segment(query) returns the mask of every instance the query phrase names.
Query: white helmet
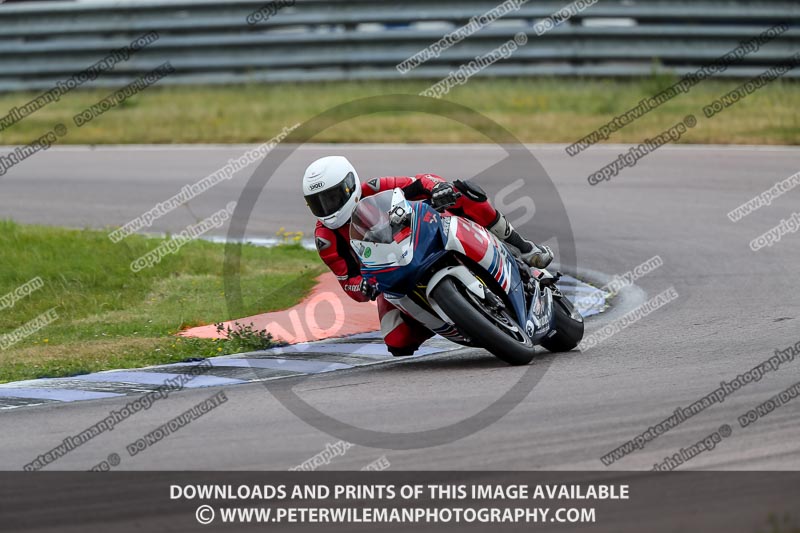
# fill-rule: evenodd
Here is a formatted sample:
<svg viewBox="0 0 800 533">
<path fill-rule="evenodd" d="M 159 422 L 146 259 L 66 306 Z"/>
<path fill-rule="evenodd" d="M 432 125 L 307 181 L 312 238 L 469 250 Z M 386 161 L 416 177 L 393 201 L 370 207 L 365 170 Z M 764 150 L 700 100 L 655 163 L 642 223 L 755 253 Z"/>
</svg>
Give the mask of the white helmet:
<svg viewBox="0 0 800 533">
<path fill-rule="evenodd" d="M 303 191 L 307 204 L 314 215 L 327 227 L 331 229 L 338 229 L 349 221 L 356 204 L 361 196 L 361 185 L 355 169 L 349 161 L 343 156 L 326 156 L 315 161 L 306 169 L 303 179 Z"/>
</svg>

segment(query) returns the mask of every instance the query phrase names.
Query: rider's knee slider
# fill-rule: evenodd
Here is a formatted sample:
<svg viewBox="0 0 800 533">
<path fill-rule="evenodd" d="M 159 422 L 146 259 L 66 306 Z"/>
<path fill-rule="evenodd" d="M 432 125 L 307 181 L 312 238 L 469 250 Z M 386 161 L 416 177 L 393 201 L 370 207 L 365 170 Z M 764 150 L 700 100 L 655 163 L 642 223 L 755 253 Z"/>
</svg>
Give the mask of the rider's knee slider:
<svg viewBox="0 0 800 533">
<path fill-rule="evenodd" d="M 387 346 L 388 350 L 392 355 L 396 357 L 407 356 L 413 355 L 418 348 L 419 347 L 397 347 Z"/>
</svg>

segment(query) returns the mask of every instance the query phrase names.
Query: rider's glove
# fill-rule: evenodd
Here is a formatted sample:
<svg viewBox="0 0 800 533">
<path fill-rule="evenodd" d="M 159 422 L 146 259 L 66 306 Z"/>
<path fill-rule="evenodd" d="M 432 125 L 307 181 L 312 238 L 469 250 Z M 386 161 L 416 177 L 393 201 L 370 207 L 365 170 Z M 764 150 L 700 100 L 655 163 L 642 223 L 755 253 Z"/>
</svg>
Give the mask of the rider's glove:
<svg viewBox="0 0 800 533">
<path fill-rule="evenodd" d="M 433 187 L 431 193 L 431 201 L 433 208 L 438 209 L 448 207 L 456 203 L 457 200 L 461 195 L 452 184 L 445 182 L 440 182 Z"/>
<path fill-rule="evenodd" d="M 360 285 L 360 291 L 368 300 L 373 301 L 377 298 L 380 292 L 376 284 L 372 283 L 365 278 L 363 278 Z"/>
</svg>

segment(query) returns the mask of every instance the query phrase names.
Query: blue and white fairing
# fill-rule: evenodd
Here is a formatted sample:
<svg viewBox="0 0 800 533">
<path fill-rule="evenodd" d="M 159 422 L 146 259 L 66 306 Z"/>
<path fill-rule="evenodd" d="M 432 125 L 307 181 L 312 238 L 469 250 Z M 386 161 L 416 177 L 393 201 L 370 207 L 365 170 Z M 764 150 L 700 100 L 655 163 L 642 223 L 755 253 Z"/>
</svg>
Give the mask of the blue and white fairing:
<svg viewBox="0 0 800 533">
<path fill-rule="evenodd" d="M 362 263 L 362 276 L 377 284 L 384 297 L 391 303 L 419 321 L 429 329 L 456 342 L 461 342 L 465 340 L 452 325 L 445 322 L 429 308 L 421 305 L 408 295 L 415 292 L 424 302 L 424 291 L 417 286 L 420 277 L 446 253 L 440 215 L 428 205 L 422 202 L 408 202 L 399 188 L 392 191 L 385 191 L 361 200 L 354 212 L 351 224 L 351 244 Z M 395 216 L 394 223 L 389 213 L 399 210 L 408 216 Z"/>
<path fill-rule="evenodd" d="M 504 244 L 482 226 L 462 217 L 441 215 L 424 202 L 408 202 L 399 188 L 362 199 L 357 205 L 351 221 L 351 245 L 362 263 L 362 276 L 376 283 L 386 299 L 418 320 L 431 330 L 455 341 L 464 340 L 447 317 L 430 297 L 431 290 L 446 275 L 457 277 L 467 286 L 484 286 L 487 280 L 480 277 L 491 276 L 508 296 L 518 322 L 534 341 L 549 332 L 552 315 L 552 297 L 550 291 L 542 291 L 538 286 L 530 307 L 526 306 L 526 295 L 518 265 Z M 485 272 L 472 272 L 463 266 L 446 268 L 434 274 L 430 280 L 419 280 L 430 268 L 445 255 L 454 252 L 478 264 Z M 415 292 L 419 300 L 429 303 L 424 307 L 408 296 Z"/>
<path fill-rule="evenodd" d="M 526 307 L 527 299 L 518 264 L 505 245 L 485 227 L 463 217 L 443 217 L 442 221 L 447 238 L 445 248 L 468 258 L 482 267 L 488 274 L 492 276 L 499 286 L 508 296 L 518 323 L 524 326 L 527 334 L 535 341 L 549 332 L 552 319 L 552 296 L 550 291 L 542 291 L 537 283 L 531 305 Z"/>
<path fill-rule="evenodd" d="M 402 296 L 414 288 L 418 278 L 445 253 L 444 242 L 440 215 L 426 203 L 407 201 L 399 188 L 365 198 L 358 204 L 351 223 L 351 244 L 362 264 L 362 275 L 377 283 L 379 290 L 387 296 Z M 393 222 L 389 213 L 403 211 L 407 218 L 401 221 L 398 214 Z"/>
</svg>

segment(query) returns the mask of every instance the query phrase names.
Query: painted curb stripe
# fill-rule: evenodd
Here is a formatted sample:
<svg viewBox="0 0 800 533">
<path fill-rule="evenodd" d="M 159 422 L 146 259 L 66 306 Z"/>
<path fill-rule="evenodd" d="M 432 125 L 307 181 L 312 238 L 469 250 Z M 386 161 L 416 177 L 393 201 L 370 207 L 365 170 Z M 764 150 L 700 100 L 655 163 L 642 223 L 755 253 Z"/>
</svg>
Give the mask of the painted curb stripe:
<svg viewBox="0 0 800 533">
<path fill-rule="evenodd" d="M 590 285 L 582 281 L 568 275 L 564 275 L 559 282 L 563 293 L 575 303 L 577 309 L 583 317 L 587 317 L 599 314 L 605 310 L 606 294 L 603 290 Z"/>
<path fill-rule="evenodd" d="M 322 344 L 306 343 L 302 343 L 281 348 L 275 349 L 276 354 L 296 353 L 305 354 L 303 353 L 336 354 L 344 354 L 368 357 L 381 357 L 379 358 L 393 357 L 384 344 L 360 344 L 358 348 L 354 350 L 354 345 L 349 343 Z M 414 355 L 429 355 L 447 350 L 444 348 L 425 346 L 421 346 Z"/>
<path fill-rule="evenodd" d="M 26 407 L 56 403 L 62 403 L 53 400 L 35 399 L 21 398 L 7 397 L 5 398 L 0 398 L 0 411 L 13 409 L 21 407 Z"/>
<path fill-rule="evenodd" d="M 96 392 L 83 390 L 65 389 L 27 388 L 8 388 L 2 390 L 2 396 L 7 397 L 35 399 L 58 400 L 56 401 L 66 402 L 122 396 L 124 394 L 107 392 Z"/>
<path fill-rule="evenodd" d="M 71 379 L 93 382 L 116 382 L 155 385 L 162 385 L 170 380 L 180 377 L 176 374 L 135 371 L 111 371 L 77 376 Z M 225 378 L 221 378 L 211 375 L 202 375 L 197 376 L 184 386 L 184 388 L 198 388 L 211 386 L 239 384 L 244 381 Z"/>
<path fill-rule="evenodd" d="M 354 365 L 332 362 L 309 360 L 296 360 L 265 358 L 261 359 L 247 358 L 212 358 L 210 360 L 213 368 L 229 368 L 227 367 L 270 369 L 304 373 L 320 373 L 346 369 L 354 368 Z M 172 368 L 181 366 L 194 367 L 197 363 L 179 363 L 165 367 L 158 367 L 159 369 L 168 368 Z"/>
<path fill-rule="evenodd" d="M 429 355 L 444 353 L 463 348 L 438 336 L 432 338 L 412 356 L 396 358 L 391 355 L 383 343 L 380 332 L 368 332 L 335 339 L 301 343 L 262 351 L 209 358 L 212 368 L 204 374 L 195 376 L 184 385 L 186 389 L 216 386 L 233 385 L 350 369 L 393 361 L 401 362 Z M 199 362 L 186 362 L 127 370 L 114 370 L 62 378 L 47 378 L 0 384 L 0 411 L 43 404 L 99 399 L 147 393 L 182 375 L 190 372 Z M 569 276 L 563 276 L 563 292 L 571 297 L 578 294 L 588 302 L 593 302 L 586 309 L 578 308 L 584 317 L 603 312 L 606 293 Z M 585 298 L 597 294 L 600 298 Z"/>
</svg>

